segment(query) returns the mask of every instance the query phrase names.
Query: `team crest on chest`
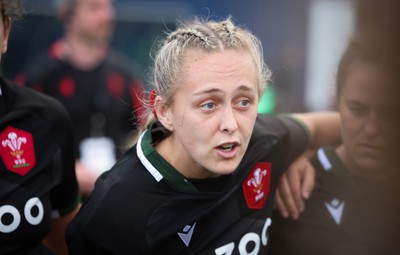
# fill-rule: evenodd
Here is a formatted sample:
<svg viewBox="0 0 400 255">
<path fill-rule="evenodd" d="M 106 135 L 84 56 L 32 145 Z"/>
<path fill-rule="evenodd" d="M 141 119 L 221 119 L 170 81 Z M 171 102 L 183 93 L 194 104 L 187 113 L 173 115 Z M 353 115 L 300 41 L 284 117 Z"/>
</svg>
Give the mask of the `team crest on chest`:
<svg viewBox="0 0 400 255">
<path fill-rule="evenodd" d="M 261 209 L 263 206 L 269 194 L 270 188 L 270 183 L 271 173 L 270 171 L 271 167 L 271 163 L 259 162 L 255 166 L 245 180 L 243 181 L 242 186 L 247 205 L 251 209 Z"/>
<path fill-rule="evenodd" d="M 26 175 L 31 169 L 35 166 L 36 162 L 33 139 L 31 133 L 9 126 L 0 133 L 0 154 L 5 166 L 8 170 L 13 172 L 22 176 Z"/>
</svg>

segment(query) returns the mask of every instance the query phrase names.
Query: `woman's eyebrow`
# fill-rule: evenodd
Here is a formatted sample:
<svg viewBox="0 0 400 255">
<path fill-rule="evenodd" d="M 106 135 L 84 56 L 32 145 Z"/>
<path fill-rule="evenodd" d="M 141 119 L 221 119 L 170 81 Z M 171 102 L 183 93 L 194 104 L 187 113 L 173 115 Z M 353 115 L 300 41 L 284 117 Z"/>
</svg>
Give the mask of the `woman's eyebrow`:
<svg viewBox="0 0 400 255">
<path fill-rule="evenodd" d="M 256 92 L 258 91 L 256 91 L 252 88 L 245 85 L 242 85 L 240 86 L 235 90 L 243 91 Z"/>
<path fill-rule="evenodd" d="M 221 89 L 215 88 L 210 88 L 212 89 L 207 89 L 202 91 L 196 92 L 192 95 L 198 96 L 206 94 L 217 93 L 223 93 Z"/>
<path fill-rule="evenodd" d="M 206 94 L 219 93 L 223 93 L 223 91 L 221 89 L 217 88 L 210 88 L 212 89 L 207 89 L 202 91 L 196 92 L 192 95 L 197 96 L 198 96 Z M 244 85 L 240 85 L 236 90 L 237 91 L 242 91 L 257 92 L 254 89 Z"/>
</svg>

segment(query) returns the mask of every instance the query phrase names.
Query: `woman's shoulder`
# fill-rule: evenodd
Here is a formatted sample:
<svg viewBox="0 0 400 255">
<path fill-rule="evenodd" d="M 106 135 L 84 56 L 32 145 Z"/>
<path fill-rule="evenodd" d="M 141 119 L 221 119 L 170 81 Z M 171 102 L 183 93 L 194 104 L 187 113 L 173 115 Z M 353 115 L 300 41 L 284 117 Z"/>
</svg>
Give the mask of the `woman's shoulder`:
<svg viewBox="0 0 400 255">
<path fill-rule="evenodd" d="M 53 98 L 44 94 L 38 92 L 32 89 L 18 84 L 12 81 L 8 80 L 4 80 L 9 90 L 10 95 L 12 95 L 12 100 L 11 107 L 12 111 L 17 111 L 25 114 L 29 114 L 29 116 L 34 116 L 41 120 L 46 122 L 48 127 L 49 127 L 54 131 L 61 136 L 66 136 L 65 132 L 72 133 L 72 123 L 69 115 L 66 109 L 60 102 Z"/>
<path fill-rule="evenodd" d="M 253 137 L 257 137 L 260 139 L 267 137 L 278 139 L 286 137 L 291 137 L 292 140 L 309 140 L 310 135 L 308 130 L 301 121 L 298 120 L 290 115 L 286 114 L 273 115 L 271 114 L 259 114 L 256 121 L 253 133 Z"/>
<path fill-rule="evenodd" d="M 103 243 L 98 245 L 108 245 L 113 246 L 117 244 L 124 246 L 134 245 L 132 237 L 143 237 L 143 233 L 146 233 L 148 219 L 157 208 L 167 199 L 170 194 L 166 190 L 164 185 L 158 182 L 149 174 L 141 163 L 137 156 L 135 146 L 124 154 L 114 167 L 100 176 L 97 181 L 94 189 L 83 205 L 80 211 L 73 221 L 70 233 L 84 233 L 85 236 L 97 243 L 97 240 L 108 240 L 107 243 Z"/>
<path fill-rule="evenodd" d="M 101 189 L 105 192 L 110 192 L 112 189 L 115 192 L 124 192 L 123 196 L 128 195 L 136 196 L 132 199 L 137 199 L 138 194 L 151 193 L 152 189 L 154 191 L 158 190 L 164 194 L 166 191 L 166 186 L 161 182 L 157 182 L 141 162 L 137 155 L 136 149 L 136 145 L 135 145 L 124 153 L 118 161 L 112 168 L 101 175 L 96 182 L 95 189 Z"/>
</svg>

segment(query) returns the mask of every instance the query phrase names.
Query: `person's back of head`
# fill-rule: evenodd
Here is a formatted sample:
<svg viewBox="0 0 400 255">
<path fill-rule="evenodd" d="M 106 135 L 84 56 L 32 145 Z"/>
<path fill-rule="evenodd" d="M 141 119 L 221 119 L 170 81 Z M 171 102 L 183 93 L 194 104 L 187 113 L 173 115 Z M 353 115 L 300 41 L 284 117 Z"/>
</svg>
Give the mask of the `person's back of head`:
<svg viewBox="0 0 400 255">
<path fill-rule="evenodd" d="M 18 19 L 22 16 L 23 10 L 21 2 L 18 0 L 0 0 L 1 10 L 3 21 L 8 18 L 10 18 L 14 20 Z"/>
<path fill-rule="evenodd" d="M 7 51 L 7 47 L 8 39 L 11 27 L 11 22 L 16 20 L 20 18 L 22 16 L 23 10 L 21 3 L 19 0 L 0 0 L 0 7 L 2 22 L 2 26 L 1 31 L 2 29 L 1 38 L 1 54 L 3 54 Z M 1 60 L 1 55 L 0 58 Z"/>
</svg>

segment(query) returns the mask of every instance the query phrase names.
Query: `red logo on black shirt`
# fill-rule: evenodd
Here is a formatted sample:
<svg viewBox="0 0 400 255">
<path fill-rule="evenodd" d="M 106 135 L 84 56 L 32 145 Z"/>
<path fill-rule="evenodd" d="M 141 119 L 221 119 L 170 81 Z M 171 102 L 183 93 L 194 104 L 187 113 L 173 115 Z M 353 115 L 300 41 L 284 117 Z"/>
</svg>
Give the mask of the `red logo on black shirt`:
<svg viewBox="0 0 400 255">
<path fill-rule="evenodd" d="M 74 95 L 76 91 L 76 85 L 75 81 L 72 78 L 66 77 L 59 82 L 59 92 L 64 98 L 68 98 Z"/>
<path fill-rule="evenodd" d="M 123 94 L 124 86 L 124 82 L 123 78 L 120 74 L 116 73 L 112 73 L 108 75 L 107 79 L 107 83 L 108 89 L 111 94 L 114 98 L 120 98 Z"/>
<path fill-rule="evenodd" d="M 31 133 L 9 126 L 0 133 L 0 154 L 6 168 L 11 171 L 17 174 L 24 176 L 35 166 L 36 162 L 33 139 Z"/>
<path fill-rule="evenodd" d="M 249 208 L 254 209 L 261 209 L 263 206 L 269 194 L 270 188 L 270 179 L 271 175 L 270 171 L 271 167 L 271 163 L 258 162 L 248 176 L 243 182 L 242 185 L 246 201 Z"/>
</svg>

